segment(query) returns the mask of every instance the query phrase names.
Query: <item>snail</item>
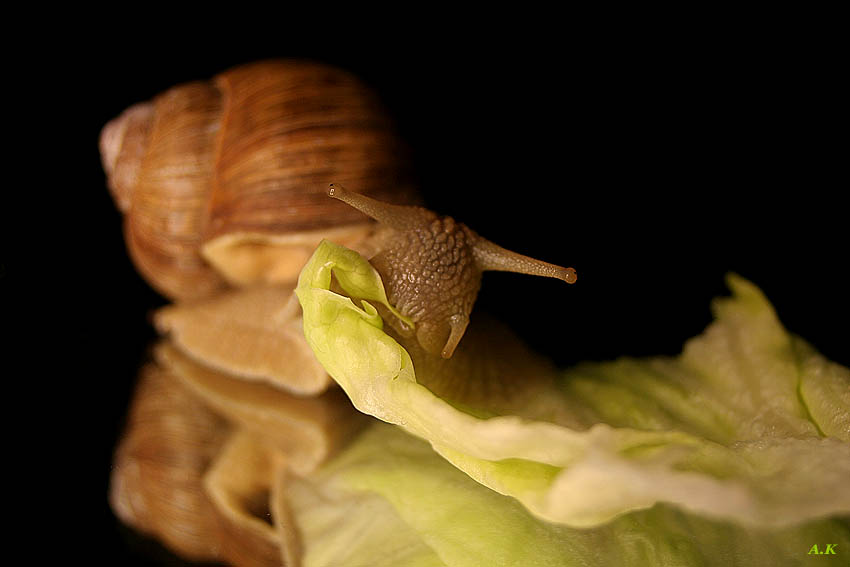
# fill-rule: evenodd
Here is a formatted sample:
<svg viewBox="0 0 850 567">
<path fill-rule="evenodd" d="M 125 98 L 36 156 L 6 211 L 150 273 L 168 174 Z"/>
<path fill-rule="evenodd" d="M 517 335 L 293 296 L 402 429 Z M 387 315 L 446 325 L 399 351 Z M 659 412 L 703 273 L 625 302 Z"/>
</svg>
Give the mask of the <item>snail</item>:
<svg viewBox="0 0 850 567">
<path fill-rule="evenodd" d="M 292 61 L 256 63 L 223 73 L 209 83 L 193 83 L 169 90 L 152 102 L 135 105 L 103 129 L 100 149 L 112 194 L 124 214 L 128 249 L 137 266 L 154 287 L 178 302 L 209 297 L 228 287 L 291 282 L 322 237 L 364 252 L 382 276 L 391 302 L 415 323 L 415 330 L 396 318 L 392 325 L 405 336 L 413 333 L 426 351 L 448 359 L 464 334 L 484 270 L 501 270 L 555 277 L 573 284 L 576 272 L 511 252 L 483 239 L 463 224 L 420 207 L 409 182 L 409 163 L 396 150 L 402 146 L 371 93 L 346 73 L 325 66 Z M 326 182 L 334 181 L 327 193 L 351 208 L 324 197 Z M 363 195 L 343 189 L 343 184 L 363 188 Z M 382 224 L 378 230 L 357 211 Z"/>
<path fill-rule="evenodd" d="M 129 254 L 144 279 L 174 303 L 155 312 L 153 322 L 163 338 L 154 350 L 155 361 L 144 367 L 126 431 L 116 452 L 111 489 L 112 507 L 124 522 L 156 537 L 184 557 L 246 565 L 298 565 L 299 543 L 287 515 L 284 495 L 286 474 L 308 475 L 333 455 L 366 423 L 313 357 L 301 331 L 300 308 L 292 292 L 299 272 L 321 240 L 328 239 L 363 253 L 381 275 L 390 301 L 406 320 L 382 311 L 390 333 L 408 348 L 416 366 L 434 368 L 431 389 L 462 404 L 489 388 L 488 398 L 505 407 L 522 406 L 509 384 L 527 368 L 539 369 L 524 378 L 527 390 L 543 398 L 553 383 L 549 366 L 492 323 L 470 321 L 483 270 L 513 271 L 575 281 L 575 271 L 504 250 L 455 220 L 427 210 L 413 187 L 410 160 L 376 96 L 354 76 L 329 66 L 301 61 L 263 61 L 228 70 L 209 81 L 176 86 L 148 102 L 134 105 L 104 127 L 99 143 L 109 189 L 124 218 L 124 234 Z M 545 409 L 553 420 L 569 419 L 561 407 Z M 241 470 L 241 462 L 254 462 L 251 475 Z"/>
</svg>

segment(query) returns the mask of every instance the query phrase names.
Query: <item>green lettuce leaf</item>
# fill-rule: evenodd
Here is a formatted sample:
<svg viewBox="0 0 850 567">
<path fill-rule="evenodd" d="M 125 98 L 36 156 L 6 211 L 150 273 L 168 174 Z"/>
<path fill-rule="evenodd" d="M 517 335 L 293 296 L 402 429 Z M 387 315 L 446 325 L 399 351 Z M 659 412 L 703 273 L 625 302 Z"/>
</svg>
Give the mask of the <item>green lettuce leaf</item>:
<svg viewBox="0 0 850 567">
<path fill-rule="evenodd" d="M 479 483 L 501 494 L 513 496 L 538 518 L 573 527 L 596 527 L 629 512 L 665 503 L 699 515 L 755 526 L 784 526 L 850 512 L 850 371 L 823 359 L 805 342 L 786 333 L 769 303 L 755 286 L 733 275 L 728 282 L 735 296 L 714 303 L 716 320 L 703 334 L 687 343 L 681 356 L 582 365 L 561 375 L 550 393 L 570 416 L 559 419 L 544 413 L 494 412 L 492 407 L 471 407 L 441 396 L 424 384 L 434 382 L 434 376 L 416 375 L 411 354 L 386 332 L 373 302 L 390 310 L 379 274 L 355 252 L 324 241 L 303 270 L 296 291 L 302 306 L 306 339 L 324 368 L 344 389 L 358 409 L 430 442 L 435 451 Z M 497 378 L 511 384 L 535 383 L 514 369 L 511 375 Z M 332 273 L 341 289 L 362 300 L 359 307 L 348 297 L 331 291 Z M 419 364 L 423 372 L 439 372 L 439 367 Z"/>
<path fill-rule="evenodd" d="M 833 561 L 850 550 L 850 525 L 838 520 L 818 520 L 798 526 L 774 529 L 744 528 L 691 515 L 664 505 L 626 515 L 604 526 L 591 529 L 578 529 L 543 521 L 529 514 L 517 501 L 481 486 L 440 457 L 425 443 L 403 432 L 398 428 L 379 423 L 368 429 L 336 459 L 305 479 L 294 479 L 288 484 L 285 499 L 300 533 L 304 552 L 303 567 L 497 567 L 613 566 L 638 565 L 745 567 L 818 564 L 831 558 L 808 554 L 814 544 L 823 552 L 832 544 Z"/>
</svg>

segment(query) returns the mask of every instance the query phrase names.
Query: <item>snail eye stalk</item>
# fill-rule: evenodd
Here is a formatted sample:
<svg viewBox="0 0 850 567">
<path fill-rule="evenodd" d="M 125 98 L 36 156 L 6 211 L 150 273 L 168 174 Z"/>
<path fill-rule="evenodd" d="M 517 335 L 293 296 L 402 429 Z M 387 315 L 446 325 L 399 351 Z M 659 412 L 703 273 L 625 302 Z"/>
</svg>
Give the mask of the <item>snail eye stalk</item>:
<svg viewBox="0 0 850 567">
<path fill-rule="evenodd" d="M 477 262 L 482 271 L 505 271 L 560 279 L 569 284 L 574 284 L 577 280 L 576 270 L 571 267 L 564 267 L 538 260 L 503 248 L 487 240 L 480 238 L 473 248 Z"/>
</svg>

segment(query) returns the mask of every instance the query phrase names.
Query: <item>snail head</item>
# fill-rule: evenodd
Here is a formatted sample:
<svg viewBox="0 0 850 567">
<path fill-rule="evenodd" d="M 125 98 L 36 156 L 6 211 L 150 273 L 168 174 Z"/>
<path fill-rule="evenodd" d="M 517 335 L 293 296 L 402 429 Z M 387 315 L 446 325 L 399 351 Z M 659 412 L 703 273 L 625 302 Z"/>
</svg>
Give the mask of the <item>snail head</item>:
<svg viewBox="0 0 850 567">
<path fill-rule="evenodd" d="M 480 288 L 483 270 L 506 271 L 557 278 L 571 284 L 576 282 L 576 270 L 541 261 L 505 249 L 483 238 L 463 224 L 447 216 L 442 216 L 422 207 L 388 204 L 345 189 L 338 184 L 330 184 L 328 195 L 344 202 L 379 222 L 389 235 L 383 239 L 379 251 L 369 259 L 382 278 L 390 304 L 414 322 L 414 330 L 392 315 L 389 322 L 395 330 L 404 336 L 415 334 L 416 339 L 426 352 L 446 358 L 451 357 L 466 330 L 474 303 Z"/>
</svg>

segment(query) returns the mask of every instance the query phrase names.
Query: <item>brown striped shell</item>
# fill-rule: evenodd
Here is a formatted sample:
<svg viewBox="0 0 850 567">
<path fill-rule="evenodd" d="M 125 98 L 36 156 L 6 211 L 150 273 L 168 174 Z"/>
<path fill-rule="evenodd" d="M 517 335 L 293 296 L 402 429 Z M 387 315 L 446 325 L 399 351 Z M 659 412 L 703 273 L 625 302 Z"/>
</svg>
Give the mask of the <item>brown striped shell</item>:
<svg viewBox="0 0 850 567">
<path fill-rule="evenodd" d="M 125 216 L 125 234 L 129 252 L 139 271 L 156 290 L 177 301 L 209 297 L 225 287 L 292 281 L 321 238 L 326 237 L 352 247 L 370 231 L 370 223 L 358 212 L 326 197 L 327 183 L 337 181 L 382 200 L 398 203 L 415 203 L 406 151 L 375 95 L 365 85 L 345 71 L 316 63 L 284 60 L 259 62 L 231 69 L 206 82 L 192 82 L 169 89 L 151 101 L 134 105 L 104 127 L 100 142 L 102 160 L 114 200 Z"/>
<path fill-rule="evenodd" d="M 356 411 L 338 388 L 313 397 L 300 397 L 209 368 L 191 359 L 164 341 L 155 348 L 155 361 L 143 366 L 124 435 L 114 456 L 110 490 L 110 505 L 121 521 L 154 538 L 180 556 L 193 561 L 221 561 L 237 566 L 296 566 L 300 563 L 299 541 L 285 501 L 288 476 L 293 474 L 307 475 L 342 448 L 369 420 Z"/>
</svg>

